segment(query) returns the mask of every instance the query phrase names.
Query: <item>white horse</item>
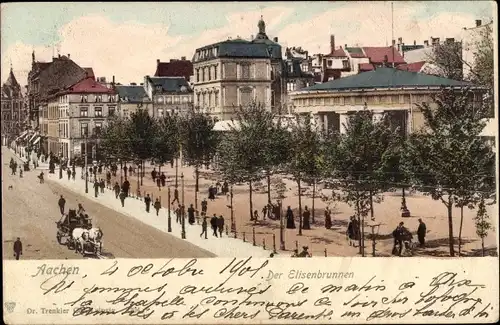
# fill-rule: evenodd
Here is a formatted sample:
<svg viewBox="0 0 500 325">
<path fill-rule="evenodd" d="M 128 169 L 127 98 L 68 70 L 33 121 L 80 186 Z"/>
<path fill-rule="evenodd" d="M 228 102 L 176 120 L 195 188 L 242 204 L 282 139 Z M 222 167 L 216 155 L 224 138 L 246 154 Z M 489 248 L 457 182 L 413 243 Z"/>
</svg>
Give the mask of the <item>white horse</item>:
<svg viewBox="0 0 500 325">
<path fill-rule="evenodd" d="M 89 230 L 81 228 L 75 228 L 72 233 L 72 237 L 71 238 L 73 243 L 75 247 L 75 253 L 77 253 L 83 251 L 83 249 L 85 242 L 89 240 Z"/>
<path fill-rule="evenodd" d="M 89 238 L 89 240 L 93 242 L 98 248 L 99 249 L 99 253 L 102 249 L 102 240 L 103 234 L 102 230 L 98 227 L 95 227 L 88 230 Z"/>
</svg>

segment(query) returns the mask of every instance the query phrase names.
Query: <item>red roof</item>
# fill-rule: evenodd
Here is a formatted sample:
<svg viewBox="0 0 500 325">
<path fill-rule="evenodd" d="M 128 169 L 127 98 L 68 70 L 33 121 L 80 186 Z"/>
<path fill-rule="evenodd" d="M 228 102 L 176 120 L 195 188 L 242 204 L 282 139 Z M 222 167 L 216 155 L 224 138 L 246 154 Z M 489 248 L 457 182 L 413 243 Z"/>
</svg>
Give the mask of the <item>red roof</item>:
<svg viewBox="0 0 500 325">
<path fill-rule="evenodd" d="M 188 81 L 193 74 L 193 65 L 191 61 L 187 60 L 170 60 L 170 62 L 157 62 L 157 68 L 154 76 L 159 77 L 183 77 Z"/>
<path fill-rule="evenodd" d="M 410 63 L 406 64 L 402 64 L 397 66 L 397 69 L 412 72 L 420 72 L 422 68 L 425 64 L 427 62 L 423 61 L 419 61 L 419 62 Z"/>
<path fill-rule="evenodd" d="M 71 93 L 114 93 L 114 91 L 101 84 L 97 83 L 92 77 L 88 77 L 71 86 L 67 88 L 66 92 Z"/>
<path fill-rule="evenodd" d="M 333 51 L 332 53 L 325 55 L 325 57 L 347 57 L 347 56 L 344 50 L 343 50 L 341 46 L 340 48 Z"/>
<path fill-rule="evenodd" d="M 395 48 L 391 47 L 362 47 L 366 55 L 370 60 L 371 63 L 384 63 L 385 57 L 387 55 L 387 63 L 406 63 L 400 53 Z"/>
<path fill-rule="evenodd" d="M 359 71 L 370 71 L 374 70 L 374 68 L 373 64 L 369 63 L 360 63 L 359 66 Z"/>
</svg>

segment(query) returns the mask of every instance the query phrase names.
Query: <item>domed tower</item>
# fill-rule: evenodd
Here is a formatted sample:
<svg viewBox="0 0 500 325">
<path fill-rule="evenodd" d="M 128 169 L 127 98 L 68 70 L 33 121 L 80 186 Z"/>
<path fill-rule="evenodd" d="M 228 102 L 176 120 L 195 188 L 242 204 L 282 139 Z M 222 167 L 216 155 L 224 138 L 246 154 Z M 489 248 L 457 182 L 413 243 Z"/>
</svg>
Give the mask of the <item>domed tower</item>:
<svg viewBox="0 0 500 325">
<path fill-rule="evenodd" d="M 269 39 L 267 35 L 266 36 L 265 27 L 265 23 L 263 19 L 263 16 L 261 16 L 261 18 L 258 22 L 258 34 L 257 34 L 255 39 Z"/>
</svg>

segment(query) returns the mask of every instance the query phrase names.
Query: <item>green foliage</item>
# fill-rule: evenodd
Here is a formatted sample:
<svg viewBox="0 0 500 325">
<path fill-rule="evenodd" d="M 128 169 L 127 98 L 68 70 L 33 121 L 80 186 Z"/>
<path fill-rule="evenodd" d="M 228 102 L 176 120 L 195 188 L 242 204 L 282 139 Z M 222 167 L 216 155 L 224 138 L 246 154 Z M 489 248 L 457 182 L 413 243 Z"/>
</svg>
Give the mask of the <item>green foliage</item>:
<svg viewBox="0 0 500 325">
<path fill-rule="evenodd" d="M 164 164 L 174 159 L 178 155 L 179 149 L 179 119 L 177 115 L 168 114 L 156 120 L 157 131 L 156 135 L 153 139 L 153 161 L 160 164 Z"/>
<path fill-rule="evenodd" d="M 104 156 L 108 159 L 119 159 L 123 161 L 127 161 L 130 160 L 131 152 L 130 142 L 127 130 L 129 129 L 129 121 L 125 119 L 118 117 L 112 117 L 109 121 L 106 127 L 103 128 L 101 132 L 100 143 L 100 147 Z"/>
<path fill-rule="evenodd" d="M 194 166 L 200 168 L 203 164 L 207 164 L 211 162 L 215 154 L 220 140 L 219 135 L 216 131 L 213 130 L 215 123 L 208 115 L 202 113 L 197 109 L 193 109 L 187 116 L 180 119 L 179 127 L 180 143 L 182 147 L 183 154 L 183 158 L 190 166 Z"/>
<path fill-rule="evenodd" d="M 463 80 L 463 65 L 464 63 L 462 57 L 462 42 L 445 42 L 438 45 L 433 46 L 433 50 L 427 59 L 430 64 L 434 65 L 436 71 L 432 71 L 439 76 L 455 80 Z"/>
<path fill-rule="evenodd" d="M 470 73 L 467 77 L 476 85 L 484 86 L 487 90 L 487 94 L 485 103 L 489 109 L 489 114 L 492 118 L 494 115 L 494 78 L 495 74 L 494 65 L 494 51 L 495 47 L 494 45 L 492 24 L 480 28 L 474 44 L 475 50 L 473 54 L 474 59 L 473 64 L 470 68 Z"/>
<path fill-rule="evenodd" d="M 485 204 L 484 199 L 484 197 L 481 197 L 480 202 L 479 200 L 478 210 L 475 218 L 474 218 L 476 229 L 476 234 L 482 239 L 483 239 L 488 236 L 488 232 L 491 228 L 491 224 L 488 219 L 489 219 L 489 217 L 487 213 Z"/>
<path fill-rule="evenodd" d="M 130 120 L 128 124 L 128 134 L 130 146 L 130 150 L 134 158 L 139 161 L 147 160 L 153 157 L 153 147 L 155 143 L 154 139 L 157 135 L 157 128 L 156 121 L 149 115 L 147 110 L 140 109 L 131 114 Z"/>
<path fill-rule="evenodd" d="M 311 179 L 319 176 L 321 170 L 320 168 L 324 161 L 322 154 L 322 145 L 320 141 L 321 136 L 318 131 L 313 128 L 310 117 L 301 118 L 297 115 L 296 123 L 291 124 L 290 143 L 289 149 L 290 151 L 288 170 L 293 174 L 296 179 Z"/>
</svg>

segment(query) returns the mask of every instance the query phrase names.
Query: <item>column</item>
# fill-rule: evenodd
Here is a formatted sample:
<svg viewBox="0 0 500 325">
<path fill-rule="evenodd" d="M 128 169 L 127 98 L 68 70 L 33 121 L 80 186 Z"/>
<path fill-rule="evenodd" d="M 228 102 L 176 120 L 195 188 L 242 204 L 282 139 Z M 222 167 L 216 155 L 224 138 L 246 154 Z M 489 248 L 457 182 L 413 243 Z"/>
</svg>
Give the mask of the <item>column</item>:
<svg viewBox="0 0 500 325">
<path fill-rule="evenodd" d="M 348 121 L 348 115 L 346 111 L 344 112 L 338 112 L 339 116 L 339 129 L 341 134 L 345 134 L 346 132 L 346 128 Z"/>
<path fill-rule="evenodd" d="M 314 116 L 315 121 L 316 125 L 316 128 L 319 130 L 324 130 L 324 126 L 323 121 L 322 114 L 318 113 L 317 112 Z"/>
<path fill-rule="evenodd" d="M 327 132 L 329 128 L 328 119 L 328 115 L 329 114 L 325 113 L 323 115 L 323 124 L 322 122 L 323 126 L 323 131 Z"/>
<path fill-rule="evenodd" d="M 382 120 L 384 112 L 385 111 L 373 111 L 373 122 L 376 123 Z"/>
</svg>

